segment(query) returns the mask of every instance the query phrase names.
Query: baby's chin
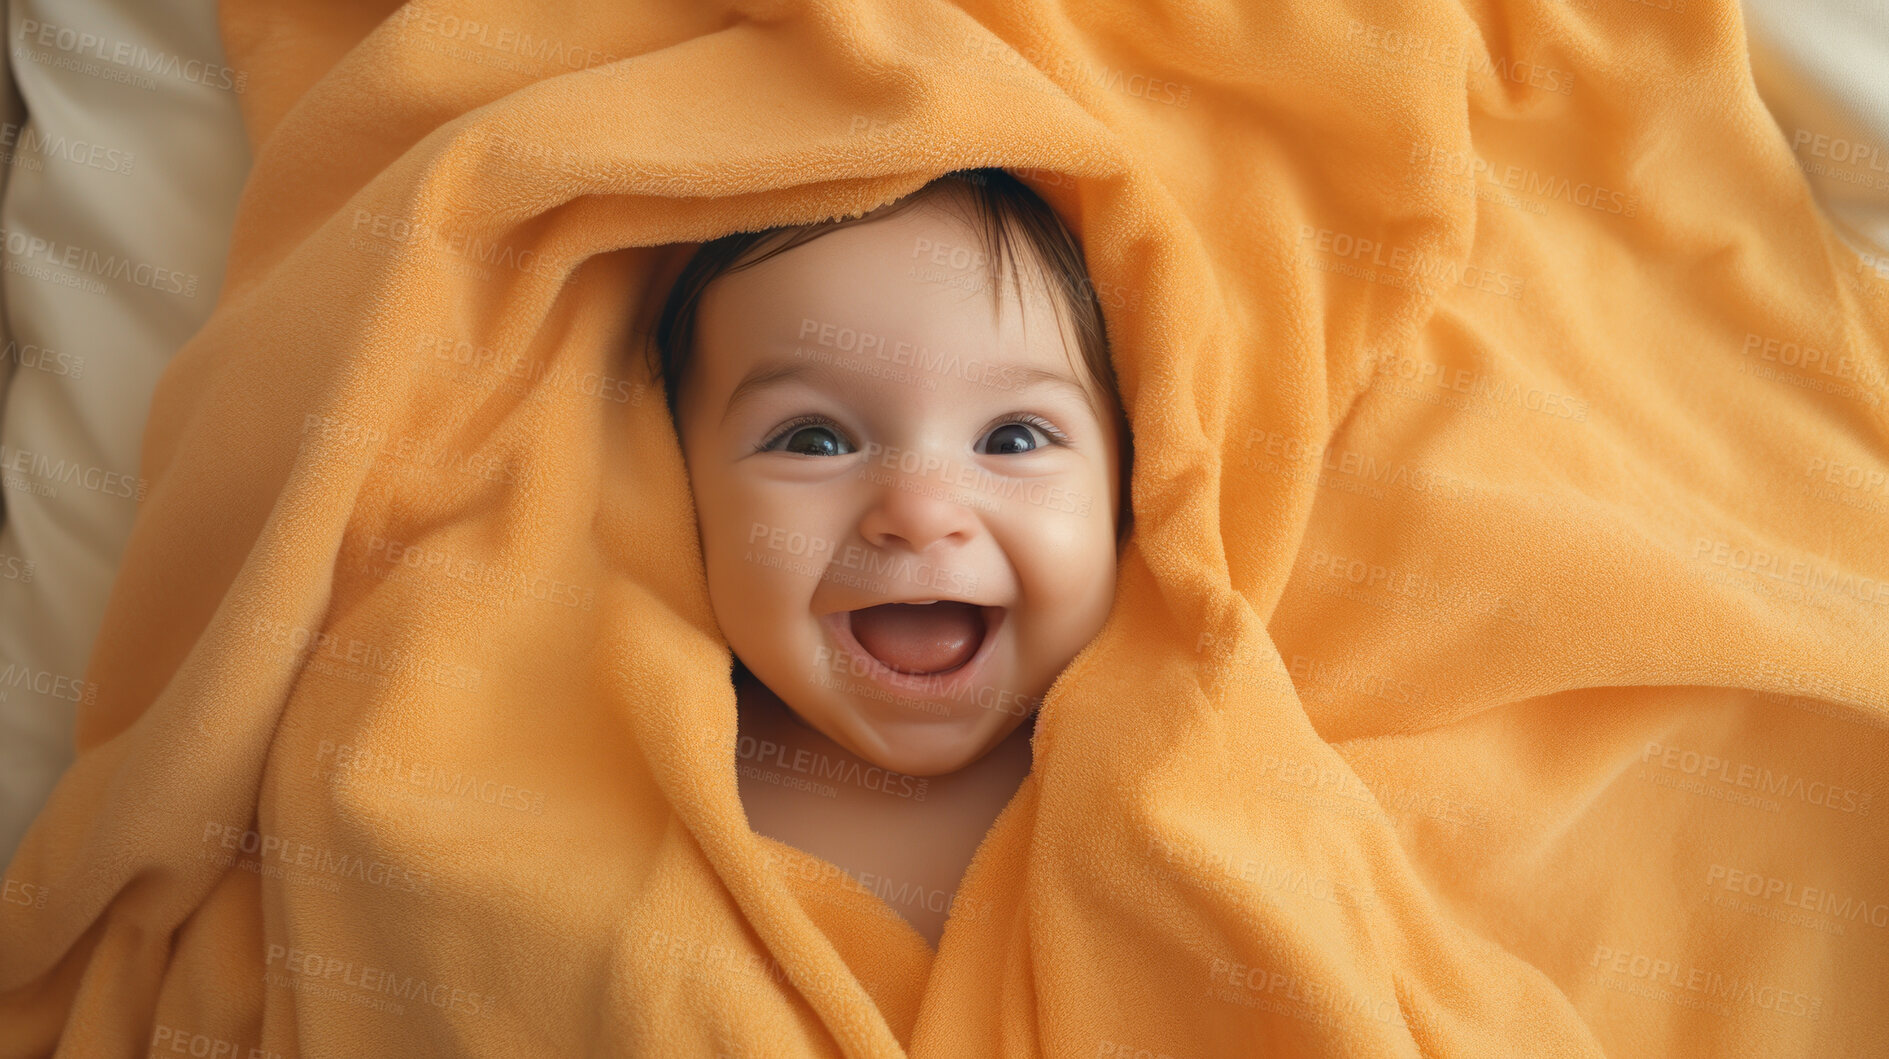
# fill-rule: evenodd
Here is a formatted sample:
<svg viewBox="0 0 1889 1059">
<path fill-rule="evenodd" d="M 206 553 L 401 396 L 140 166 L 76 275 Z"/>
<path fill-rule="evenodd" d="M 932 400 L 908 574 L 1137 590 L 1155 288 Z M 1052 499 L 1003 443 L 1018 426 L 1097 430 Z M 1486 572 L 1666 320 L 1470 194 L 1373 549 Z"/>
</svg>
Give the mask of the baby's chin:
<svg viewBox="0 0 1889 1059">
<path fill-rule="evenodd" d="M 984 757 L 1015 729 L 1016 723 L 987 730 L 965 720 L 943 720 L 914 710 L 911 718 L 894 720 L 872 716 L 847 702 L 824 696 L 796 704 L 777 695 L 757 678 L 750 676 L 746 687 L 737 689 L 744 706 L 778 711 L 780 720 L 793 726 L 802 735 L 822 737 L 867 762 L 886 770 L 916 777 L 940 776 L 962 770 Z"/>
<path fill-rule="evenodd" d="M 892 725 L 849 717 L 831 718 L 832 724 L 814 726 L 860 757 L 882 768 L 916 777 L 933 777 L 957 772 L 974 764 L 998 745 L 1014 726 L 992 731 L 977 731 L 935 721 L 917 720 L 909 724 Z"/>
</svg>

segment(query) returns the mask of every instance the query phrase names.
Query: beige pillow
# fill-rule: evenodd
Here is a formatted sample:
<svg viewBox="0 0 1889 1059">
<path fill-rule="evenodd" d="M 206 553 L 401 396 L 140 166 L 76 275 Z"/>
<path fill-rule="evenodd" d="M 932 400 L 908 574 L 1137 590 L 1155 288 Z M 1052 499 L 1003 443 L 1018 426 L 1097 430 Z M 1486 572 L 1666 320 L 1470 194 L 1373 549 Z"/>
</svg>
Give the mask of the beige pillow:
<svg viewBox="0 0 1889 1059">
<path fill-rule="evenodd" d="M 171 357 L 208 315 L 220 286 L 232 216 L 249 159 L 237 108 L 236 78 L 223 62 L 214 0 L 153 4 L 139 0 L 7 0 L 7 59 L 28 115 L 0 128 L 7 177 L 0 209 L 7 379 L 0 419 L 0 474 L 4 474 L 5 521 L 0 526 L 0 860 L 7 860 L 72 755 L 73 722 L 94 637 L 138 504 L 140 442 L 155 381 Z"/>
</svg>

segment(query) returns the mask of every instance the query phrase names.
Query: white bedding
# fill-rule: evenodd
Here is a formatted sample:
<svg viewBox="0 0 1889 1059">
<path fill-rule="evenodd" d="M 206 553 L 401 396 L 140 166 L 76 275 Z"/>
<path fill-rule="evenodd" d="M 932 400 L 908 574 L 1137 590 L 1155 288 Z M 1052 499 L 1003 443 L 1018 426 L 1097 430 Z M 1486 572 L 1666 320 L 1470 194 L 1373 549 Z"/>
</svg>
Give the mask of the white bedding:
<svg viewBox="0 0 1889 1059">
<path fill-rule="evenodd" d="M 7 267 L 0 275 L 7 329 L 8 376 L 0 419 L 0 473 L 4 473 L 5 522 L 0 527 L 0 859 L 7 859 L 70 758 L 76 701 L 87 693 L 84 668 L 137 506 L 140 443 L 154 384 L 171 356 L 209 314 L 221 282 L 231 221 L 248 161 L 232 78 L 223 62 L 213 0 L 9 0 L 7 58 L 29 118 L 0 133 L 9 155 L 0 218 Z"/>
<path fill-rule="evenodd" d="M 86 695 L 85 665 L 136 509 L 140 443 L 153 385 L 169 358 L 206 318 L 221 282 L 230 223 L 248 158 L 236 104 L 244 73 L 225 66 L 212 0 L 9 0 L 7 58 L 31 119 L 5 116 L 16 140 L 0 209 L 7 267 L 0 275 L 7 335 L 0 441 L 6 519 L 0 529 L 0 860 L 6 860 L 70 759 L 75 700 Z M 1889 167 L 1889 13 L 1882 0 L 1746 0 L 1759 87 L 1835 219 L 1889 276 L 1889 171 L 1856 164 L 1853 144 L 1874 148 Z M 72 250 L 135 261 L 144 281 L 92 277 L 93 290 L 69 284 L 90 274 L 46 262 Z"/>
<path fill-rule="evenodd" d="M 1889 277 L 1889 0 L 1746 0 L 1745 6 L 1756 83 L 1811 184 L 1838 226 L 1883 274 Z"/>
</svg>

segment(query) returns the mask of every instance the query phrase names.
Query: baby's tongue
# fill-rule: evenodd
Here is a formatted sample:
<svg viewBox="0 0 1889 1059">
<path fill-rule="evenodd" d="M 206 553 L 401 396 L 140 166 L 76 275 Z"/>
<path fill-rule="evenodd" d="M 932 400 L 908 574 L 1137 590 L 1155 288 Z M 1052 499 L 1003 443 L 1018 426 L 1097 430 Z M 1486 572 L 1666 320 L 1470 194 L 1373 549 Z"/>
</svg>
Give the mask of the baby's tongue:
<svg viewBox="0 0 1889 1059">
<path fill-rule="evenodd" d="M 942 601 L 930 604 L 889 604 L 851 611 L 852 632 L 863 648 L 889 667 L 906 673 L 929 674 L 952 668 L 970 659 L 982 641 L 984 626 L 981 609 L 964 602 Z"/>
</svg>

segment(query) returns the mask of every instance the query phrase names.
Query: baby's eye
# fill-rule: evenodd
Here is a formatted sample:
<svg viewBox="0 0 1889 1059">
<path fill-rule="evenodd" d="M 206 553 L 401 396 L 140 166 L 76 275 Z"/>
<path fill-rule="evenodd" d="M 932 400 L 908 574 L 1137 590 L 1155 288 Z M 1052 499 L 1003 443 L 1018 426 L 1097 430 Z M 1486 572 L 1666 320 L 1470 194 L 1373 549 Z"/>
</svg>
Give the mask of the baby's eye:
<svg viewBox="0 0 1889 1059">
<path fill-rule="evenodd" d="M 823 422 L 803 422 L 791 424 L 760 447 L 763 451 L 774 449 L 777 443 L 785 441 L 785 447 L 779 450 L 801 455 L 818 456 L 833 456 L 847 454 L 853 450 L 845 447 L 847 443 L 832 427 Z"/>
<path fill-rule="evenodd" d="M 824 420 L 810 419 L 789 422 L 768 440 L 757 446 L 756 451 L 779 451 L 808 456 L 838 456 L 856 452 L 836 428 Z M 1047 444 L 1068 444 L 1068 437 L 1053 424 L 1038 416 L 1030 415 L 1015 418 L 999 424 L 985 435 L 990 444 L 979 451 L 994 455 L 1017 455 L 1035 451 Z"/>
<path fill-rule="evenodd" d="M 1035 451 L 1044 444 L 1067 444 L 1067 437 L 1051 423 L 1036 416 L 1026 416 L 1001 423 L 985 437 L 991 441 L 985 453 L 993 455 L 1021 454 Z M 1040 444 L 1036 439 L 1040 433 L 1046 440 Z"/>
</svg>

